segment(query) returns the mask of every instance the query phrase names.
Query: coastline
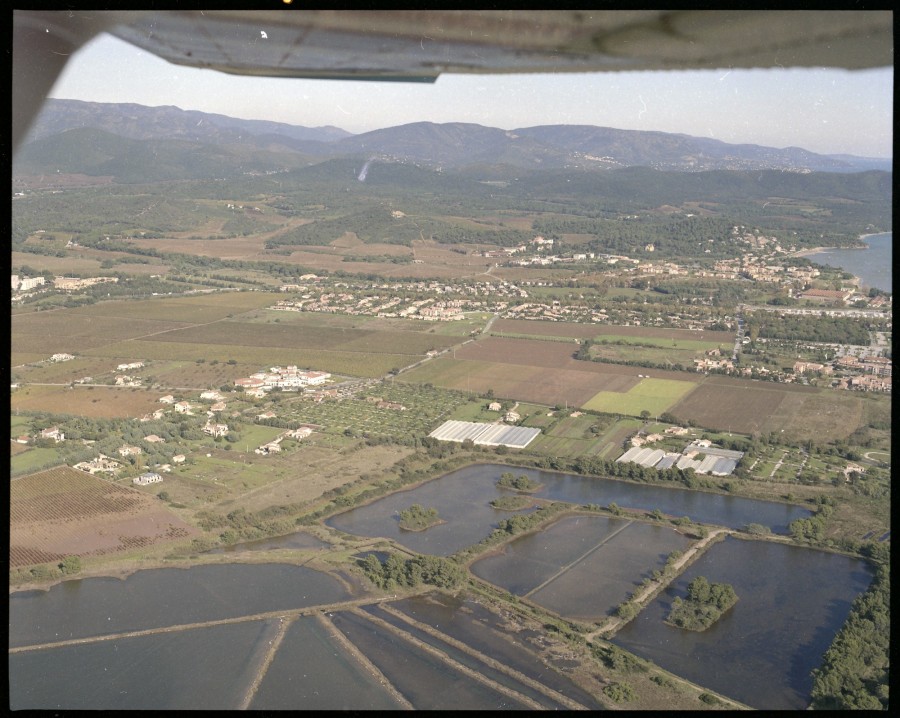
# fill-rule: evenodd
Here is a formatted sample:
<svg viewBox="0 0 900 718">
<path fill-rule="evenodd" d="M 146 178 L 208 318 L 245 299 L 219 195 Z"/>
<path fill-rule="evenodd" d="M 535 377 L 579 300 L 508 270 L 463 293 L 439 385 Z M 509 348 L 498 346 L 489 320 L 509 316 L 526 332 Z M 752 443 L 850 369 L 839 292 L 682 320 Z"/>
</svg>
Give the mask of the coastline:
<svg viewBox="0 0 900 718">
<path fill-rule="evenodd" d="M 792 253 L 788 253 L 788 257 L 803 257 L 825 251 L 834 250 L 865 250 L 870 248 L 866 246 L 840 247 L 832 246 L 821 246 L 797 251 Z M 892 234 L 891 230 L 886 231 L 870 233 L 859 235 L 857 239 L 864 240 L 869 237 L 878 236 L 886 234 Z"/>
<path fill-rule="evenodd" d="M 854 250 L 866 250 L 872 248 L 867 242 L 865 246 L 843 247 L 814 247 L 787 254 L 791 257 L 813 258 L 810 260 L 816 263 L 816 255 L 827 252 L 840 252 Z M 858 274 L 853 273 L 852 279 L 846 281 L 858 288 L 868 286 Z M 893 234 L 891 230 L 886 231 L 869 233 L 859 235 L 860 240 L 864 242 L 867 238 Z M 828 266 L 832 266 L 827 262 L 817 262 Z"/>
</svg>

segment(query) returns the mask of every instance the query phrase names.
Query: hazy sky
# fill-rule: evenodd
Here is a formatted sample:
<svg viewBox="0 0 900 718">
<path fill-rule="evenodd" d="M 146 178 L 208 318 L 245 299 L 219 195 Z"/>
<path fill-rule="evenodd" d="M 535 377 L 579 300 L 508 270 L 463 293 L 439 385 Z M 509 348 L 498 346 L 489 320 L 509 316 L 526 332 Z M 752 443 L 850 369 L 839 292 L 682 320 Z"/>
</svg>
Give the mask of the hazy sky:
<svg viewBox="0 0 900 718">
<path fill-rule="evenodd" d="M 506 129 L 552 124 L 586 124 L 618 128 L 676 132 L 734 143 L 750 143 L 781 148 L 795 146 L 825 154 L 844 153 L 876 157 L 892 157 L 893 68 L 859 71 L 823 69 L 676 71 L 541 75 L 441 75 L 434 84 L 249 78 L 173 65 L 116 38 L 104 34 L 75 54 L 49 96 L 99 102 L 129 102 L 152 106 L 168 105 L 248 119 L 263 119 L 310 127 L 332 125 L 356 133 L 418 121 L 467 122 Z"/>
</svg>

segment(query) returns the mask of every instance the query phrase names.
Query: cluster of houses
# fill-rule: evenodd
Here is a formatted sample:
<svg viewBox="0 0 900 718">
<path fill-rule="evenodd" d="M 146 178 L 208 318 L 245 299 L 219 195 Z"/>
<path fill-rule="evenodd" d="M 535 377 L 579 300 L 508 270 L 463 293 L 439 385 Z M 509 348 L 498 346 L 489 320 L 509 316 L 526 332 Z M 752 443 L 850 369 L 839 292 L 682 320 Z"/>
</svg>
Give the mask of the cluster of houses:
<svg viewBox="0 0 900 718">
<path fill-rule="evenodd" d="M 436 281 L 418 281 L 414 282 L 375 284 L 361 284 L 337 282 L 313 288 L 306 285 L 282 285 L 281 290 L 301 294 L 293 299 L 280 301 L 270 308 L 282 311 L 306 311 L 400 318 L 406 317 L 451 320 L 459 318 L 464 311 L 501 312 L 508 304 L 506 299 L 528 297 L 527 291 L 516 285 L 504 281 L 492 282 L 461 282 L 452 286 Z M 485 296 L 489 301 L 473 299 Z M 444 299 L 448 295 L 454 295 L 453 299 Z M 442 311 L 422 311 L 429 308 Z M 462 295 L 472 298 L 458 298 Z"/>
<path fill-rule="evenodd" d="M 711 371 L 718 372 L 732 373 L 735 369 L 733 361 L 729 358 L 721 356 L 721 351 L 717 348 L 706 351 L 703 359 L 694 359 L 695 370 L 698 372 L 707 373 Z"/>
<path fill-rule="evenodd" d="M 892 361 L 884 357 L 876 356 L 859 358 L 849 355 L 836 358 L 832 363 L 826 364 L 804 361 L 798 361 L 794 363 L 794 375 L 817 374 L 828 376 L 833 375 L 836 369 L 845 372 L 855 372 L 851 375 L 837 378 L 832 381 L 832 387 L 846 390 L 871 391 L 891 393 L 892 379 Z"/>
<path fill-rule="evenodd" d="M 301 427 L 294 430 L 287 430 L 271 441 L 258 447 L 254 450 L 256 454 L 267 456 L 281 451 L 281 443 L 284 439 L 289 438 L 297 440 L 301 440 L 309 436 L 312 432 L 311 427 Z"/>
<path fill-rule="evenodd" d="M 54 289 L 69 292 L 76 291 L 103 283 L 118 283 L 118 277 L 96 277 L 82 278 L 61 276 L 52 278 L 52 285 Z M 44 276 L 27 277 L 16 274 L 11 274 L 11 290 L 18 292 L 27 292 L 42 287 L 49 287 L 47 280 Z"/>
<path fill-rule="evenodd" d="M 307 370 L 300 370 L 295 364 L 283 368 L 279 366 L 272 367 L 267 371 L 261 371 L 253 374 L 248 377 L 236 379 L 233 384 L 252 396 L 261 397 L 273 389 L 279 389 L 283 391 L 297 391 L 309 387 L 322 385 L 331 378 L 331 374 L 327 372 Z"/>
<path fill-rule="evenodd" d="M 46 280 L 44 276 L 30 277 L 21 277 L 16 274 L 11 274 L 11 290 L 21 292 L 29 291 L 45 284 Z"/>
</svg>

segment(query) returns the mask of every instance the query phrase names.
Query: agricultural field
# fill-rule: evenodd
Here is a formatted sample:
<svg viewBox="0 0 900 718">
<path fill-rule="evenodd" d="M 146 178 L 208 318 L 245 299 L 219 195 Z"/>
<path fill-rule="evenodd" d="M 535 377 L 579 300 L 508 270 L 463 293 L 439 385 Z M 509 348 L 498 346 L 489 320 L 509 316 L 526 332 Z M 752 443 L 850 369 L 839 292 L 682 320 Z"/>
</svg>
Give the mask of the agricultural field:
<svg viewBox="0 0 900 718">
<path fill-rule="evenodd" d="M 168 510 L 153 494 L 114 484 L 69 467 L 59 467 L 10 481 L 10 566 L 15 567 L 60 560 L 71 555 L 86 557 L 121 552 L 169 541 L 183 539 L 199 533 Z"/>
<path fill-rule="evenodd" d="M 625 393 L 602 391 L 592 397 L 584 404 L 582 408 L 611 413 L 619 413 L 631 415 L 638 415 L 647 410 L 651 416 L 656 416 L 668 410 L 677 402 L 696 388 L 696 384 L 692 382 L 667 379 L 644 378 Z"/>
<path fill-rule="evenodd" d="M 130 320 L 148 319 L 200 324 L 227 318 L 244 312 L 269 306 L 284 296 L 277 292 L 234 292 L 213 292 L 182 297 L 161 297 L 139 300 L 115 300 L 69 310 L 72 314 L 91 317 L 114 318 L 124 318 Z"/>
<path fill-rule="evenodd" d="M 116 368 L 119 362 L 104 358 L 78 356 L 73 360 L 62 362 L 51 362 L 45 360 L 31 366 L 16 366 L 13 373 L 15 379 L 35 383 L 69 383 L 89 376 L 98 381 L 107 381 L 111 383 L 118 372 Z"/>
<path fill-rule="evenodd" d="M 147 361 L 209 362 L 214 361 L 227 362 L 254 367 L 254 371 L 274 365 L 296 365 L 302 368 L 326 371 L 338 375 L 364 377 L 379 377 L 385 375 L 394 368 L 401 368 L 411 363 L 410 354 L 369 354 L 364 352 L 258 347 L 241 344 L 203 344 L 147 341 L 123 342 L 92 350 L 87 354 L 112 358 L 122 361 L 142 360 Z"/>
<path fill-rule="evenodd" d="M 158 360 L 148 363 L 145 369 L 139 370 L 138 375 L 146 377 L 161 386 L 200 391 L 208 389 L 217 389 L 225 385 L 231 386 L 235 380 L 260 370 L 261 364 L 230 363 L 226 360 L 201 358 L 197 360 L 186 360 L 168 361 Z"/>
<path fill-rule="evenodd" d="M 635 367 L 579 361 L 573 358 L 570 345 L 549 341 L 489 337 L 468 344 L 454 352 L 454 358 L 441 357 L 402 375 L 404 381 L 414 381 L 483 394 L 492 389 L 497 397 L 530 401 L 548 405 L 582 406 L 587 397 L 593 397 L 600 392 L 625 393 L 640 382 Z M 657 379 L 674 380 L 691 384 L 700 381 L 703 377 L 681 372 L 640 369 Z"/>
<path fill-rule="evenodd" d="M 748 434 L 777 432 L 792 441 L 822 441 L 847 437 L 862 423 L 862 397 L 848 392 L 840 392 L 788 384 L 709 376 L 699 388 L 669 410 L 682 421 L 693 421 L 699 425 L 720 430 Z"/>
<path fill-rule="evenodd" d="M 159 393 L 148 389 L 115 387 L 28 385 L 15 390 L 11 395 L 11 409 L 14 411 L 77 415 L 89 417 L 138 417 L 153 411 L 158 408 Z"/>
<path fill-rule="evenodd" d="M 166 238 L 143 239 L 130 239 L 129 244 L 142 249 L 149 249 L 164 253 L 176 253 L 212 257 L 219 259 L 250 260 L 268 259 L 264 243 L 280 228 L 270 225 L 258 227 L 260 231 L 265 233 L 246 237 L 236 237 L 225 240 L 217 239 L 190 239 L 174 236 Z M 180 234 L 196 234 L 186 232 Z"/>
<path fill-rule="evenodd" d="M 612 417 L 576 412 L 568 414 L 556 412 L 556 417 L 549 426 L 545 427 L 543 433 L 529 446 L 529 450 L 554 456 L 567 456 L 571 457 L 583 455 L 593 456 L 604 455 L 611 447 L 611 435 L 617 431 L 618 422 Z M 533 425 L 527 420 L 524 425 Z M 620 443 L 615 446 L 616 450 L 620 447 Z"/>
<path fill-rule="evenodd" d="M 702 359 L 708 351 L 715 350 L 731 352 L 730 346 L 725 343 L 716 344 L 697 340 L 646 338 L 602 335 L 589 349 L 590 358 L 620 363 L 633 362 L 648 362 L 656 365 L 677 366 L 687 369 L 692 368 L 694 359 Z"/>
<path fill-rule="evenodd" d="M 52 311 L 13 315 L 11 330 L 14 339 L 12 348 L 15 353 L 37 353 L 47 360 L 53 353 L 65 353 L 76 354 L 111 343 L 165 331 L 185 325 L 171 319 L 174 314 L 158 319 L 148 319 L 125 315 L 87 315 L 74 309 L 60 309 Z"/>
<path fill-rule="evenodd" d="M 173 330 L 155 334 L 152 342 L 168 342 L 184 344 L 232 345 L 289 349 L 331 350 L 380 354 L 405 354 L 423 356 L 427 351 L 444 349 L 457 342 L 457 338 L 446 338 L 418 332 L 370 331 L 363 329 L 334 328 L 292 324 L 280 324 L 272 325 L 253 322 L 221 321 L 200 326 Z"/>
<path fill-rule="evenodd" d="M 782 385 L 766 382 L 755 382 L 739 380 L 726 380 L 720 377 L 710 377 L 701 386 L 671 409 L 671 413 L 683 421 L 692 421 L 706 427 L 749 434 L 767 431 L 770 418 L 778 411 L 787 394 Z"/>
<path fill-rule="evenodd" d="M 607 387 L 616 387 L 637 381 L 616 373 L 607 374 L 563 369 L 551 372 L 544 367 L 455 359 L 440 356 L 411 371 L 402 373 L 399 378 L 407 382 L 429 383 L 446 388 L 482 395 L 492 390 L 499 399 L 518 399 L 552 406 L 557 404 L 575 406 L 584 400 L 584 396 L 590 396 Z"/>
</svg>

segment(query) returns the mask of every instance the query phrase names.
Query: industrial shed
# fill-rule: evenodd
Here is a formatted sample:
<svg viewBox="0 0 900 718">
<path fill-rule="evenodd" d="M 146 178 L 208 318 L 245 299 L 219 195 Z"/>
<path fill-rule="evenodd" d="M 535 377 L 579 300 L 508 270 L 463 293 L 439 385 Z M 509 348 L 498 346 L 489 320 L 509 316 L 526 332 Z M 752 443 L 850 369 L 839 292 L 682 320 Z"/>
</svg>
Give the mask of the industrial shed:
<svg viewBox="0 0 900 718">
<path fill-rule="evenodd" d="M 429 436 L 438 440 L 462 442 L 469 438 L 477 445 L 498 446 L 502 445 L 512 448 L 524 448 L 540 433 L 540 429 L 496 424 L 448 420 L 431 432 Z"/>
</svg>

